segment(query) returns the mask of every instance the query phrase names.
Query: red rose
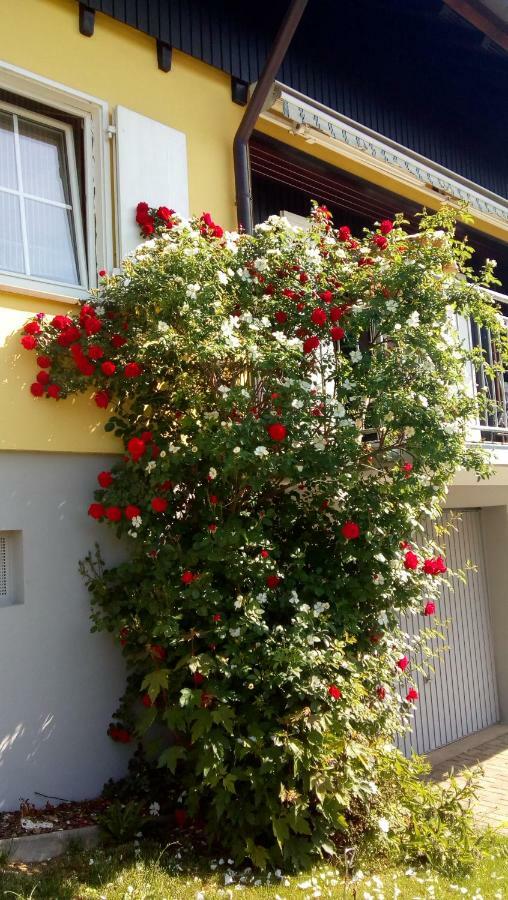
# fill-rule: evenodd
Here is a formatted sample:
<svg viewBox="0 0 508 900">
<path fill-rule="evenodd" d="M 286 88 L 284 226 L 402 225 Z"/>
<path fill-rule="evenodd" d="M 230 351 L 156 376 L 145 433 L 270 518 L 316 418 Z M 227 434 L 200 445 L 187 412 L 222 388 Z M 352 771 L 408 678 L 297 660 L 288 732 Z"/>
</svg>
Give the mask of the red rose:
<svg viewBox="0 0 508 900">
<path fill-rule="evenodd" d="M 121 509 L 116 506 L 111 506 L 105 509 L 105 513 L 106 517 L 112 522 L 117 522 L 121 520 L 122 514 Z"/>
<path fill-rule="evenodd" d="M 327 314 L 325 310 L 320 307 L 316 307 L 311 314 L 311 320 L 314 324 L 318 326 L 322 326 L 326 324 L 327 318 Z"/>
<path fill-rule="evenodd" d="M 211 534 L 212 532 L 212 534 L 216 532 L 218 527 L 216 523 L 212 523 L 208 525 L 208 529 Z"/>
<path fill-rule="evenodd" d="M 102 327 L 102 322 L 98 319 L 94 313 L 92 316 L 87 316 L 82 320 L 82 324 L 88 336 L 91 336 L 98 333 Z"/>
<path fill-rule="evenodd" d="M 145 431 L 141 433 L 141 438 L 145 443 L 149 443 L 153 441 L 153 433 L 150 431 Z"/>
<path fill-rule="evenodd" d="M 111 344 L 117 349 L 118 349 L 124 345 L 127 341 L 127 339 L 119 334 L 116 334 L 111 337 Z"/>
<path fill-rule="evenodd" d="M 193 681 L 195 686 L 198 687 L 205 681 L 205 678 L 203 674 L 199 672 L 195 672 L 193 675 Z"/>
<path fill-rule="evenodd" d="M 330 320 L 334 323 L 340 320 L 344 315 L 345 309 L 342 307 L 335 306 L 330 308 Z"/>
<path fill-rule="evenodd" d="M 345 333 L 344 329 L 340 326 L 335 325 L 331 327 L 330 332 L 333 341 L 340 341 L 345 337 Z"/>
<path fill-rule="evenodd" d="M 423 567 L 424 573 L 432 575 L 443 574 L 447 572 L 447 567 L 442 557 L 438 555 L 438 557 L 429 559 L 424 561 Z"/>
<path fill-rule="evenodd" d="M 269 553 L 266 549 L 262 549 L 264 550 L 261 550 L 260 554 L 263 559 L 265 559 L 269 558 Z"/>
<path fill-rule="evenodd" d="M 328 687 L 328 693 L 334 700 L 338 700 L 342 697 L 342 693 L 341 690 L 335 685 L 333 684 Z"/>
<path fill-rule="evenodd" d="M 224 233 L 224 232 L 223 228 L 219 225 L 214 225 L 213 228 L 213 233 L 214 237 L 218 238 L 222 238 Z"/>
<path fill-rule="evenodd" d="M 88 357 L 93 360 L 98 360 L 104 356 L 104 350 L 100 346 L 96 345 L 91 345 L 88 349 Z"/>
<path fill-rule="evenodd" d="M 286 426 L 280 423 L 273 423 L 267 426 L 267 431 L 269 436 L 272 440 L 276 442 L 280 442 L 284 441 L 287 435 L 287 430 Z"/>
<path fill-rule="evenodd" d="M 402 467 L 403 471 L 409 474 L 412 470 L 413 468 L 413 464 L 409 462 L 405 462 Z"/>
<path fill-rule="evenodd" d="M 112 376 L 116 369 L 116 365 L 110 361 L 106 361 L 101 364 L 101 369 L 104 375 L 108 377 Z"/>
<path fill-rule="evenodd" d="M 409 660 L 407 656 L 405 655 L 400 659 L 398 660 L 396 664 L 398 668 L 402 671 L 406 671 L 405 670 L 409 664 Z"/>
<path fill-rule="evenodd" d="M 129 629 L 127 626 L 123 626 L 120 631 L 119 633 L 119 637 L 121 646 L 125 646 L 126 645 L 129 634 Z"/>
<path fill-rule="evenodd" d="M 33 382 L 30 388 L 31 393 L 35 397 L 39 397 L 43 395 L 44 393 L 44 389 L 43 385 L 38 382 Z"/>
<path fill-rule="evenodd" d="M 309 276 L 307 273 L 303 272 L 299 275 L 299 280 L 301 284 L 306 284 L 309 280 Z"/>
<path fill-rule="evenodd" d="M 167 222 L 169 221 L 174 213 L 174 211 L 166 207 L 162 206 L 157 209 L 157 216 Z"/>
<path fill-rule="evenodd" d="M 183 584 L 188 585 L 192 583 L 195 579 L 196 576 L 191 572 L 191 571 L 187 570 L 181 575 L 181 580 Z"/>
<path fill-rule="evenodd" d="M 58 330 L 63 331 L 72 325 L 72 321 L 70 317 L 65 315 L 57 315 L 52 319 L 50 324 Z"/>
<path fill-rule="evenodd" d="M 96 405 L 100 408 L 107 408 L 110 401 L 110 397 L 107 391 L 103 390 L 96 393 L 94 398 Z"/>
<path fill-rule="evenodd" d="M 144 707 L 149 708 L 153 707 L 153 703 L 149 695 L 150 694 L 145 693 L 142 697 L 141 701 Z"/>
<path fill-rule="evenodd" d="M 211 505 L 216 505 L 218 502 L 218 497 L 215 495 L 210 495 L 209 497 L 209 501 Z"/>
<path fill-rule="evenodd" d="M 383 220 L 380 225 L 380 230 L 382 234 L 382 235 L 386 235 L 390 233 L 394 226 L 392 221 L 390 220 Z"/>
<path fill-rule="evenodd" d="M 51 359 L 47 356 L 42 356 L 42 355 L 37 357 L 37 364 L 41 369 L 50 368 L 52 363 Z"/>
<path fill-rule="evenodd" d="M 108 733 L 112 740 L 122 743 L 130 743 L 132 736 L 126 729 L 111 725 L 108 730 Z"/>
<path fill-rule="evenodd" d="M 377 687 L 376 691 L 378 699 L 383 700 L 385 699 L 386 695 L 386 688 L 382 685 Z"/>
<path fill-rule="evenodd" d="M 99 503 L 92 503 L 88 509 L 88 515 L 97 520 L 101 518 L 105 515 L 105 509 L 103 505 Z"/>
<path fill-rule="evenodd" d="M 341 226 L 338 230 L 339 240 L 343 242 L 344 242 L 350 239 L 351 235 L 351 231 L 349 227 L 350 226 Z"/>
<path fill-rule="evenodd" d="M 160 660 L 164 660 L 167 654 L 165 648 L 160 645 L 150 645 L 149 649 L 152 656 Z"/>
<path fill-rule="evenodd" d="M 105 489 L 109 487 L 113 482 L 113 476 L 111 472 L 107 471 L 101 471 L 97 477 L 98 482 L 101 487 Z"/>
<path fill-rule="evenodd" d="M 136 222 L 141 225 L 149 214 L 149 208 L 148 203 L 144 202 L 137 203 L 136 214 Z"/>
<path fill-rule="evenodd" d="M 213 620 L 213 622 L 220 622 L 222 617 L 221 614 L 215 613 L 212 618 Z"/>
<path fill-rule="evenodd" d="M 37 375 L 37 380 L 40 384 L 45 385 L 49 383 L 50 379 L 50 375 L 45 371 L 40 371 Z"/>
<path fill-rule="evenodd" d="M 279 585 L 281 578 L 273 573 L 272 575 L 268 575 L 266 578 L 266 583 L 267 587 L 271 589 L 274 589 Z"/>
<path fill-rule="evenodd" d="M 33 321 L 25 324 L 24 329 L 25 334 L 31 335 L 35 335 L 41 332 L 41 327 L 38 321 Z"/>
<path fill-rule="evenodd" d="M 332 291 L 328 289 L 318 293 L 321 300 L 326 303 L 331 303 L 333 299 L 333 293 Z"/>
<path fill-rule="evenodd" d="M 103 269 L 100 269 L 98 273 L 101 278 L 106 276 L 107 275 L 107 271 Z"/>
<path fill-rule="evenodd" d="M 142 224 L 142 229 L 145 236 L 153 234 L 155 229 L 152 217 L 148 217 Z"/>
<path fill-rule="evenodd" d="M 274 316 L 277 323 L 282 324 L 286 323 L 288 319 L 288 318 L 287 314 L 283 311 L 277 311 Z"/>
<path fill-rule="evenodd" d="M 57 343 L 64 347 L 68 347 L 75 342 L 79 340 L 81 335 L 79 329 L 75 326 L 71 326 L 61 331 L 57 338 Z"/>
<path fill-rule="evenodd" d="M 357 539 L 360 535 L 360 529 L 357 523 L 353 521 L 348 521 L 344 523 L 341 529 L 341 534 L 348 540 L 352 540 Z"/>
<path fill-rule="evenodd" d="M 404 565 L 407 570 L 417 570 L 419 563 L 419 557 L 412 551 L 410 550 L 406 552 L 404 560 Z"/>
<path fill-rule="evenodd" d="M 368 257 L 361 257 L 358 261 L 358 265 L 359 267 L 363 267 L 370 266 L 374 264 L 374 260 L 372 258 Z"/>
<path fill-rule="evenodd" d="M 124 511 L 125 516 L 128 520 L 132 520 L 132 519 L 141 515 L 141 511 L 140 508 L 132 504 L 128 504 Z"/>
<path fill-rule="evenodd" d="M 423 614 L 426 616 L 432 615 L 435 613 L 436 609 L 435 603 L 432 601 L 428 601 L 425 606 L 424 609 Z"/>
<path fill-rule="evenodd" d="M 303 343 L 303 353 L 307 354 L 318 348 L 320 344 L 320 339 L 316 336 L 312 336 L 305 339 Z"/>
<path fill-rule="evenodd" d="M 182 809 L 177 809 L 175 812 L 175 820 L 177 825 L 181 830 L 185 826 L 187 818 L 187 814 L 186 810 Z"/>
<path fill-rule="evenodd" d="M 406 697 L 407 702 L 413 702 L 419 699 L 419 695 L 417 690 L 411 687 Z"/>
<path fill-rule="evenodd" d="M 131 378 L 140 376 L 142 370 L 140 365 L 135 362 L 131 362 L 126 365 L 124 369 L 124 373 L 126 377 Z"/>
<path fill-rule="evenodd" d="M 210 213 L 206 212 L 202 214 L 201 219 L 203 223 L 209 227 L 213 227 L 213 220 Z"/>
<path fill-rule="evenodd" d="M 61 392 L 61 387 L 56 384 L 49 384 L 47 390 L 47 395 L 51 398 L 58 399 Z"/>
<path fill-rule="evenodd" d="M 168 503 L 167 499 L 160 497 L 156 497 L 151 500 L 151 506 L 153 511 L 159 513 L 167 511 Z"/>
<path fill-rule="evenodd" d="M 21 338 L 21 343 L 24 348 L 28 350 L 33 350 L 37 346 L 37 342 L 35 338 L 31 335 L 26 335 Z"/>
<path fill-rule="evenodd" d="M 373 242 L 380 250 L 384 250 L 388 246 L 388 242 L 387 238 L 382 235 L 377 235 L 373 238 Z"/>
<path fill-rule="evenodd" d="M 134 437 L 129 440 L 127 445 L 127 449 L 133 461 L 136 462 L 142 457 L 146 450 L 146 446 L 143 440 L 139 438 Z"/>
</svg>

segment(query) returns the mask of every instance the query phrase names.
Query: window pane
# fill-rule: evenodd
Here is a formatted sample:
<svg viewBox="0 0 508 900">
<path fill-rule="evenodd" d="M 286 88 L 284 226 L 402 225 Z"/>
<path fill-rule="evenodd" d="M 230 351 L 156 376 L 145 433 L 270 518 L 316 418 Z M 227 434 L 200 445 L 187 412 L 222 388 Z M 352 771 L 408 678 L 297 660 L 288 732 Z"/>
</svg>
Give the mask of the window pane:
<svg viewBox="0 0 508 900">
<path fill-rule="evenodd" d="M 72 214 L 69 210 L 37 201 L 25 200 L 25 210 L 29 252 L 30 273 L 35 276 L 73 284 L 79 284 Z"/>
<path fill-rule="evenodd" d="M 17 189 L 17 178 L 15 156 L 13 120 L 12 115 L 6 114 L 0 112 L 0 186 Z"/>
<path fill-rule="evenodd" d="M 24 193 L 59 202 L 69 203 L 69 182 L 66 162 L 65 139 L 64 133 L 56 129 L 19 118 L 19 132 L 23 189 Z"/>
<path fill-rule="evenodd" d="M 25 272 L 20 217 L 19 199 L 16 195 L 5 193 L 0 190 L 0 269 L 12 272 L 21 273 Z"/>
</svg>

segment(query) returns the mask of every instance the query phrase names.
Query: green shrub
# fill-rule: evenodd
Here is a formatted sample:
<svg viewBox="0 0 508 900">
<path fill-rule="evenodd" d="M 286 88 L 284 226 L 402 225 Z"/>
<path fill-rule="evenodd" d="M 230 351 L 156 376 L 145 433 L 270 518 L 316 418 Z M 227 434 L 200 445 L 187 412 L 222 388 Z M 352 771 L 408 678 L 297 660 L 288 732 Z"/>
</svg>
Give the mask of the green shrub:
<svg viewBox="0 0 508 900">
<path fill-rule="evenodd" d="M 346 228 L 335 229 L 326 210 L 316 207 L 308 232 L 273 216 L 250 236 L 225 233 L 207 216 L 186 223 L 168 211 L 139 208 L 138 219 L 155 227 L 155 235 L 126 259 L 121 273 L 105 277 L 96 296 L 75 315 L 28 323 L 23 343 L 37 348 L 42 371 L 31 393 L 56 398 L 93 388 L 95 403 L 112 409 L 106 429 L 116 433 L 125 451 L 110 472 L 101 473 L 90 516 L 107 523 L 126 544 L 126 562 L 107 569 L 98 554 L 89 556 L 82 566 L 92 596 L 94 629 L 110 631 L 121 644 L 129 672 L 126 691 L 109 732 L 114 741 L 143 741 L 151 760 L 166 771 L 177 793 L 178 818 L 202 819 L 212 840 L 220 840 L 238 862 L 248 856 L 255 865 L 305 866 L 313 856 L 333 854 L 337 843 L 370 829 L 369 803 L 380 809 L 380 775 L 404 765 L 407 784 L 416 786 L 417 764 L 387 756 L 380 771 L 380 744 L 404 726 L 416 697 L 405 685 L 414 659 L 397 624 L 399 610 L 422 611 L 424 601 L 435 601 L 446 570 L 439 547 L 409 543 L 424 515 L 438 517 L 450 479 L 461 465 L 485 476 L 489 470 L 480 452 L 466 446 L 466 423 L 477 409 L 462 380 L 468 355 L 452 323 L 456 314 L 487 324 L 502 345 L 498 315 L 467 266 L 469 249 L 455 238 L 452 212 L 422 217 L 418 236 L 408 236 L 401 221 L 382 223 L 355 242 Z M 397 822 L 411 818 L 416 852 L 430 829 L 432 797 L 421 808 L 404 796 L 389 798 Z M 483 284 L 493 280 L 489 268 L 482 275 Z"/>
</svg>

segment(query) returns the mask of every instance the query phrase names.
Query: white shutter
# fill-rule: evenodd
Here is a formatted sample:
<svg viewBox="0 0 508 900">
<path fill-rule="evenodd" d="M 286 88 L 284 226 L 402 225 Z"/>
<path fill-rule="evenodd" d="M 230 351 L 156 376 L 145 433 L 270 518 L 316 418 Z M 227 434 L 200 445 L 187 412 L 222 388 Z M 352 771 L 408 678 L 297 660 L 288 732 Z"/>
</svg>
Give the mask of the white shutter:
<svg viewBox="0 0 508 900">
<path fill-rule="evenodd" d="M 186 137 L 184 133 L 119 105 L 116 109 L 117 150 L 117 198 L 119 243 L 120 259 L 140 243 L 139 227 L 134 219 L 137 203 L 144 200 L 151 206 L 163 205 L 174 209 L 185 217 L 189 215 Z"/>
</svg>

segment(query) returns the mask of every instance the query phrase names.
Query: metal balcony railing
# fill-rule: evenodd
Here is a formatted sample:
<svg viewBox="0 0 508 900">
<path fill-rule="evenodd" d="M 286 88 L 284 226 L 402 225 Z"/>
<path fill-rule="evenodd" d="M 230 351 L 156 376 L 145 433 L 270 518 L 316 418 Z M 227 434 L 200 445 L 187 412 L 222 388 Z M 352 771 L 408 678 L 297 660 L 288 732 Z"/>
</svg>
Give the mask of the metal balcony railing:
<svg viewBox="0 0 508 900">
<path fill-rule="evenodd" d="M 508 371 L 497 372 L 493 375 L 488 371 L 489 367 L 499 365 L 500 359 L 499 351 L 489 329 L 479 327 L 475 322 L 471 321 L 470 326 L 471 342 L 473 347 L 479 347 L 484 351 L 485 364 L 480 364 L 474 368 L 474 387 L 475 391 L 482 394 L 487 400 L 487 409 L 475 426 L 479 431 L 482 441 L 501 443 L 508 443 Z M 489 291 L 502 306 L 503 311 L 507 309 L 508 301 L 508 296 L 493 291 Z M 508 316 L 501 315 L 504 324 L 508 331 Z"/>
</svg>

